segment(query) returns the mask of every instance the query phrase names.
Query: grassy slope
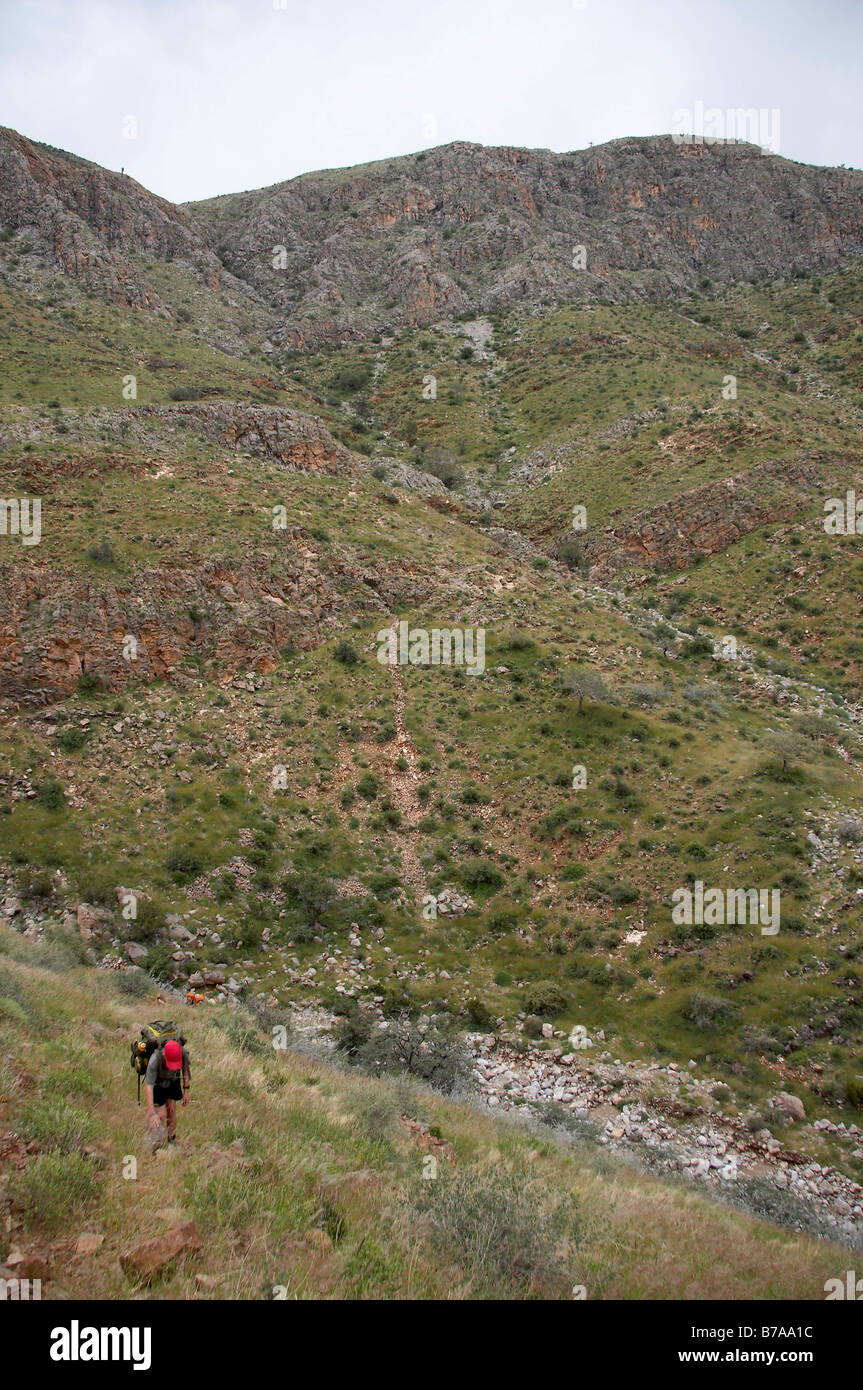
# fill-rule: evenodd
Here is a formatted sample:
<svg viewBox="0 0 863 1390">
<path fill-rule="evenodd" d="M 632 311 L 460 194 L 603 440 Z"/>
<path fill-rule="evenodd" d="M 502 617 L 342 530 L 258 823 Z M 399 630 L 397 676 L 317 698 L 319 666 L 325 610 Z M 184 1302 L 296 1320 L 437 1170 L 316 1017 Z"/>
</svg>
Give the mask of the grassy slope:
<svg viewBox="0 0 863 1390">
<path fill-rule="evenodd" d="M 0 1179 L 14 1201 L 12 1231 L 0 1238 L 0 1257 L 14 1247 L 52 1257 L 54 1266 L 44 1297 L 124 1298 L 135 1294 L 117 1262 L 121 1251 L 185 1218 L 196 1220 L 205 1246 L 197 1262 L 170 1271 L 149 1296 L 267 1298 L 281 1285 L 289 1298 L 372 1298 L 569 1297 L 572 1284 L 584 1284 L 589 1298 L 821 1298 L 824 1282 L 848 1261 L 841 1250 L 795 1237 L 581 1153 L 567 1154 L 554 1144 L 410 1086 L 340 1073 L 299 1055 L 275 1052 L 255 1030 L 219 1008 L 186 1016 L 194 1065 L 193 1103 L 180 1117 L 178 1149 L 148 1157 L 124 1040 L 158 1004 L 119 992 L 117 977 L 75 967 L 62 942 L 38 949 L 0 932 L 0 1130 L 17 1133 L 31 1151 Z M 443 1162 L 437 1182 L 422 1181 L 422 1155 L 399 1117 L 405 1113 L 432 1125 L 454 1148 L 455 1166 Z M 97 1256 L 76 1256 L 74 1243 L 83 1230 L 105 1236 Z M 129 1154 L 139 1158 L 135 1181 L 122 1176 Z M 114 1032 L 93 1046 L 93 1023 Z"/>
<path fill-rule="evenodd" d="M 608 307 L 496 322 L 497 362 L 470 360 L 461 336 L 426 330 L 299 360 L 226 356 L 196 339 L 197 319 L 180 328 L 78 297 L 57 280 L 55 305 L 3 290 L 1 399 L 35 431 L 3 460 L 6 496 L 42 489 L 53 511 L 41 546 L 25 558 L 103 583 L 130 580 L 166 554 L 152 545 L 183 521 L 183 544 L 167 561 L 194 568 L 206 557 L 262 554 L 278 571 L 269 508 L 283 501 L 325 569 L 345 559 L 404 574 L 402 614 L 432 626 L 464 622 L 488 628 L 488 673 L 480 682 L 438 671 L 406 671 L 407 725 L 419 759 L 416 845 L 430 891 L 469 884 L 476 860 L 493 867 L 492 882 L 470 887 L 477 910 L 455 922 L 421 923 L 413 895 L 404 893 L 392 683 L 369 649 L 382 618 L 352 591 L 344 630 L 312 652 L 290 655 L 251 692 L 190 660 L 187 691 L 158 685 L 119 696 L 73 696 L 66 708 L 85 745 L 72 753 L 27 714 L 0 728 L 2 765 L 39 783 L 56 773 L 69 799 L 65 809 L 0 796 L 0 861 L 18 875 L 23 896 L 59 918 L 63 904 L 48 876 L 61 867 L 75 896 L 115 906 L 118 884 L 139 888 L 163 908 L 225 917 L 224 944 L 197 953 L 250 974 L 250 991 L 332 1006 L 340 1002 L 321 960 L 344 945 L 350 920 L 383 927 L 392 956 L 373 946 L 369 996 L 427 1011 L 444 1006 L 466 1022 L 471 999 L 512 1024 L 531 980 L 554 979 L 568 1000 L 557 1022 L 604 1029 L 619 1055 L 695 1061 L 730 1084 L 729 1113 L 745 1112 L 788 1085 L 805 1098 L 809 1117 L 836 1112 L 861 1040 L 859 850 L 843 844 L 834 873 L 809 873 L 808 829 L 831 835 L 841 814 L 860 805 L 859 744 L 846 709 L 800 683 L 810 679 L 854 699 L 860 668 L 859 561 L 851 568 L 815 521 L 760 531 L 680 578 L 658 578 L 622 607 L 541 559 L 514 561 L 467 515 L 444 516 L 408 492 L 390 507 L 383 484 L 293 475 L 191 438 L 150 447 L 77 437 L 75 408 L 121 409 L 121 376 L 137 369 L 140 401 L 167 401 L 178 386 L 316 410 L 346 441 L 375 455 L 414 459 L 421 444 L 451 446 L 467 474 L 496 487 L 531 449 L 575 451 L 561 471 L 516 494 L 495 518 L 543 544 L 566 526 L 574 499 L 587 504 L 592 524 L 674 496 L 683 488 L 810 447 L 840 453 L 857 448 L 860 276 L 847 275 L 696 300 L 683 311 Z M 721 883 L 782 885 L 785 930 L 767 947 L 754 928 L 702 934 L 671 929 L 668 893 L 694 877 Z M 647 622 L 650 605 L 692 630 L 705 619 L 756 648 L 756 665 L 743 671 L 703 654 L 670 660 Z M 314 934 L 284 890 L 285 875 L 318 873 L 323 865 L 340 880 L 356 876 L 370 896 L 330 905 Z M 795 716 L 775 695 L 784 670 L 804 710 L 828 712 L 799 742 L 792 778 L 782 779 L 766 751 L 768 730 L 794 727 Z M 578 710 L 559 682 L 573 660 L 599 666 L 614 697 Z M 697 1030 L 683 1012 L 695 990 L 720 997 L 734 1008 L 721 1029 Z M 258 835 L 249 894 L 223 876 Z M 168 869 L 172 850 L 193 853 L 205 875 L 193 887 Z M 620 415 L 658 408 L 634 436 L 602 437 Z M 345 392 L 339 374 L 365 365 L 378 374 L 359 390 Z M 344 634 L 361 652 L 356 667 L 334 661 L 335 638 Z M 150 750 L 157 710 L 172 752 L 156 762 Z M 738 402 L 717 400 L 725 371 L 739 375 Z M 289 788 L 274 796 L 269 780 L 275 763 L 288 765 Z M 108 566 L 87 553 L 95 541 L 109 541 L 115 558 Z M 571 792 L 572 764 L 588 765 L 588 789 Z M 430 594 L 421 611 L 412 595 L 412 567 Z M 255 948 L 266 925 L 276 942 L 263 964 Z M 422 377 L 438 375 L 438 401 L 422 400 Z M 168 970 L 169 947 L 152 943 L 154 968 Z M 356 789 L 367 772 L 379 783 L 369 800 Z M 647 934 L 639 946 L 622 939 L 640 921 Z M 308 964 L 319 969 L 317 987 L 299 979 Z M 197 315 L 193 286 L 176 286 Z M 840 1161 L 826 1140 L 815 1156 Z M 751 359 L 754 345 L 779 366 Z"/>
</svg>

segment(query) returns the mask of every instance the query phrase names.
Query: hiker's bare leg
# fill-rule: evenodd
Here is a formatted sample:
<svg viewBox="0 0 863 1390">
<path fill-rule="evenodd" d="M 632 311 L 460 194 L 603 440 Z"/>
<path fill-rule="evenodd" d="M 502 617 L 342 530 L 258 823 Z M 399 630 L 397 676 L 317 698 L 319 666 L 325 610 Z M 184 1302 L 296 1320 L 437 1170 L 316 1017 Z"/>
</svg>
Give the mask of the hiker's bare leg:
<svg viewBox="0 0 863 1390">
<path fill-rule="evenodd" d="M 173 1100 L 168 1100 L 165 1107 L 167 1114 L 167 1132 L 169 1139 L 175 1134 L 176 1128 L 176 1102 Z"/>
</svg>

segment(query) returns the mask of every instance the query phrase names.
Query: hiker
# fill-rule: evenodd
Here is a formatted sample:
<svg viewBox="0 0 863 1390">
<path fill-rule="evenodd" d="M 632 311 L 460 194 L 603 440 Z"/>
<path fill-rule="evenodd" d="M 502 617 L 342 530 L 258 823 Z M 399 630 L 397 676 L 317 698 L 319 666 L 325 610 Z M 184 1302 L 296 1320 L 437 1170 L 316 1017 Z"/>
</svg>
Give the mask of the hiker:
<svg viewBox="0 0 863 1390">
<path fill-rule="evenodd" d="M 155 1048 L 149 1058 L 145 1075 L 145 1088 L 150 1128 L 154 1135 L 154 1150 L 160 1143 L 159 1132 L 160 1126 L 167 1130 L 167 1141 L 170 1145 L 176 1142 L 176 1101 L 180 1100 L 183 1106 L 187 1105 L 190 1086 L 190 1060 L 187 1048 L 174 1039 L 169 1039 L 163 1046 Z"/>
</svg>

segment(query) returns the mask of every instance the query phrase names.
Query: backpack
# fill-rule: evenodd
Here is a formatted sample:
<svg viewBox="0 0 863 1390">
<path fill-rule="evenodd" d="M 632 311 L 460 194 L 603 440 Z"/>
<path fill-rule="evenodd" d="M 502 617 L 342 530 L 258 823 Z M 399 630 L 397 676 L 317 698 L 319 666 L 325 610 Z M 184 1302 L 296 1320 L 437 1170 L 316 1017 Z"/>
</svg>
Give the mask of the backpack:
<svg viewBox="0 0 863 1390">
<path fill-rule="evenodd" d="M 147 1025 L 140 1030 L 140 1039 L 131 1042 L 130 1066 L 136 1072 L 138 1079 L 138 1101 L 140 1105 L 140 1092 L 141 1078 L 145 1075 L 150 1058 L 154 1050 L 163 1047 L 166 1042 L 173 1039 L 179 1043 L 182 1048 L 186 1045 L 186 1038 L 173 1021 L 159 1020 Z"/>
</svg>

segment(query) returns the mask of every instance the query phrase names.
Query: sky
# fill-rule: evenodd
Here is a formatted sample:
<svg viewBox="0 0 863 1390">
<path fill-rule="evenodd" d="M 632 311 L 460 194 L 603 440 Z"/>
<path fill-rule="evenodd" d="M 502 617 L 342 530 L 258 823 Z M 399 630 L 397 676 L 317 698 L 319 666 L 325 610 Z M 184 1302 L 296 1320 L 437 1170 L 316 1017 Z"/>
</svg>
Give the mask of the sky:
<svg viewBox="0 0 863 1390">
<path fill-rule="evenodd" d="M 752 135 L 753 127 L 736 128 L 734 110 L 759 111 L 760 143 L 798 162 L 863 167 L 863 122 L 859 119 L 863 0 L 729 0 L 681 4 L 681 0 L 0 0 L 0 124 L 128 174 L 158 194 L 177 202 L 268 185 L 312 170 L 347 166 L 460 140 L 568 151 L 626 136 L 698 130 L 705 135 Z"/>
</svg>

